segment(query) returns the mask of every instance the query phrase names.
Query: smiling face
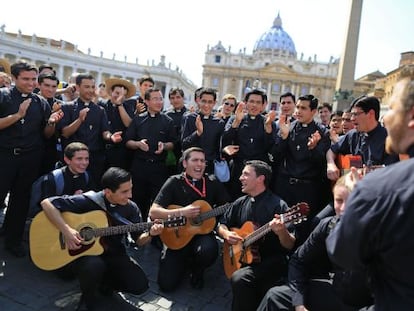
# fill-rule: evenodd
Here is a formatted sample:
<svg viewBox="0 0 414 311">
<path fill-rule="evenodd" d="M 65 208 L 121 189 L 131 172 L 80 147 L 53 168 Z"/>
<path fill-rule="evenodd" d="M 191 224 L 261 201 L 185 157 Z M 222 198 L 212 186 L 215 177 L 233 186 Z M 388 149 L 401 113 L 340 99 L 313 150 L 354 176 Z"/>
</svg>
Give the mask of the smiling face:
<svg viewBox="0 0 414 311">
<path fill-rule="evenodd" d="M 262 113 L 265 107 L 265 104 L 261 95 L 257 94 L 251 94 L 248 99 L 247 103 L 247 107 L 248 113 L 250 116 L 256 116 Z"/>
<path fill-rule="evenodd" d="M 37 78 L 38 76 L 36 71 L 34 70 L 24 70 L 19 73 L 18 77 L 14 77 L 14 80 L 16 88 L 23 94 L 30 94 L 34 90 L 37 85 Z"/>
<path fill-rule="evenodd" d="M 79 92 L 79 96 L 82 101 L 86 103 L 93 101 L 95 97 L 95 80 L 91 79 L 87 79 L 85 78 L 81 80 L 80 84 L 76 86 Z"/>
<path fill-rule="evenodd" d="M 185 170 L 186 175 L 191 177 L 195 179 L 200 179 L 203 177 L 206 166 L 206 162 L 204 153 L 202 152 L 196 151 L 192 151 L 189 155 L 189 156 L 187 160 L 183 159 L 183 166 Z"/>
<path fill-rule="evenodd" d="M 199 109 L 201 114 L 205 116 L 209 116 L 211 113 L 216 102 L 213 95 L 204 93 L 200 98 L 199 105 Z"/>
<path fill-rule="evenodd" d="M 89 152 L 86 150 L 78 150 L 80 151 L 76 151 L 71 159 L 65 156 L 64 160 L 68 167 L 71 172 L 76 175 L 77 174 L 81 174 L 85 172 L 89 164 Z"/>
<path fill-rule="evenodd" d="M 252 166 L 248 165 L 246 165 L 243 170 L 241 175 L 239 179 L 241 183 L 241 188 L 242 192 L 248 195 L 253 196 L 254 196 L 264 188 L 264 179 L 265 179 L 264 175 L 257 176 L 257 174 L 255 170 Z"/>
</svg>

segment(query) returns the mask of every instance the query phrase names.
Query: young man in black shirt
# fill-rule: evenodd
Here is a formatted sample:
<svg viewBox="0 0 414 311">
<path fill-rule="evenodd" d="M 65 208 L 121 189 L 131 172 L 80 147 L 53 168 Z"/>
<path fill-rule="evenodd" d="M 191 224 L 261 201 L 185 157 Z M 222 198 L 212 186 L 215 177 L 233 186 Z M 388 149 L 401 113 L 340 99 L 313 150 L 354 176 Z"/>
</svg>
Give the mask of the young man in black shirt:
<svg viewBox="0 0 414 311">
<path fill-rule="evenodd" d="M 84 213 L 96 210 L 104 210 L 111 226 L 115 226 L 142 222 L 141 214 L 136 204 L 130 200 L 132 193 L 132 184 L 131 175 L 123 169 L 114 167 L 107 170 L 104 174 L 101 181 L 104 191 L 94 193 L 94 197 L 101 201 L 103 206 L 98 205 L 95 200 L 91 200 L 89 195 L 79 195 L 55 197 L 43 200 L 41 205 L 48 218 L 63 235 L 66 247 L 71 250 L 80 250 L 84 239 L 78 231 L 67 223 L 61 212 Z M 82 256 L 65 266 L 64 268 L 75 274 L 79 281 L 82 294 L 81 302 L 89 310 L 99 309 L 97 291 L 102 286 L 108 286 L 114 290 L 127 292 L 139 295 L 148 289 L 148 280 L 143 270 L 135 261 L 131 260 L 122 241 L 124 234 L 115 235 L 102 237 L 101 241 L 105 246 L 103 254 L 98 256 Z M 162 224 L 154 223 L 148 232 L 130 232 L 131 236 L 138 245 L 143 245 L 149 242 L 152 236 L 160 234 L 163 228 Z"/>
<path fill-rule="evenodd" d="M 228 201 L 229 197 L 222 183 L 215 179 L 214 175 L 205 175 L 206 161 L 204 150 L 195 146 L 184 151 L 183 156 L 183 161 L 184 173 L 171 176 L 164 184 L 154 201 L 150 210 L 150 217 L 153 219 L 161 218 L 166 219 L 171 216 L 185 216 L 188 222 L 194 221 L 191 219 L 200 215 L 201 210 L 201 206 L 193 202 L 199 200 L 204 200 L 213 208 L 218 205 L 222 205 Z M 191 278 L 191 285 L 195 288 L 199 288 L 203 287 L 203 275 L 205 270 L 214 263 L 218 255 L 218 244 L 214 232 L 210 232 L 206 234 L 195 234 L 189 243 L 177 249 L 172 249 L 164 246 L 161 256 L 158 278 L 158 284 L 163 291 L 170 291 L 176 288 L 181 281 L 188 268 L 190 268 Z M 179 208 L 172 209 L 168 209 L 169 206 L 174 204 Z M 204 231 L 203 225 L 205 224 L 201 223 L 201 230 Z M 183 231 L 177 234 L 186 234 Z M 188 230 L 195 229 L 190 227 Z"/>
</svg>

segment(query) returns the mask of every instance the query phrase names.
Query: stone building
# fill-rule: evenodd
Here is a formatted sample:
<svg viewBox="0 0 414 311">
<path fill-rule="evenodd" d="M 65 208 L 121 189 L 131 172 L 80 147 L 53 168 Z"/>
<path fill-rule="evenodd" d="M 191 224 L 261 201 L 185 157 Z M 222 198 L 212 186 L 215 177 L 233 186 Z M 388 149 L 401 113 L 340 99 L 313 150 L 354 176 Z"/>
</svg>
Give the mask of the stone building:
<svg viewBox="0 0 414 311">
<path fill-rule="evenodd" d="M 227 93 L 232 93 L 241 99 L 248 88 L 257 87 L 265 89 L 269 99 L 269 108 L 277 109 L 280 94 L 289 91 L 297 95 L 311 93 L 318 97 L 321 102 L 331 102 L 335 93 L 335 86 L 338 73 L 339 59 L 332 58 L 327 62 L 318 61 L 317 55 L 304 59 L 303 53 L 298 57 L 294 41 L 283 28 L 281 16 L 278 14 L 270 28 L 260 36 L 254 46 L 252 54 L 247 54 L 245 49 L 238 52 L 232 52 L 230 47 L 226 49 L 220 41 L 214 46 L 208 47 L 205 56 L 205 62 L 203 66 L 203 86 L 216 88 L 219 92 L 219 97 Z"/>
<path fill-rule="evenodd" d="M 0 58 L 6 58 L 11 64 L 20 59 L 24 59 L 38 66 L 45 63 L 52 65 L 56 71 L 57 78 L 62 81 L 66 81 L 71 74 L 75 72 L 88 72 L 94 75 L 97 84 L 104 81 L 110 77 L 118 77 L 127 79 L 136 85 L 139 78 L 145 75 L 150 75 L 156 82 L 156 86 L 162 90 L 164 97 L 168 97 L 169 88 L 180 87 L 184 90 L 186 103 L 191 103 L 193 100 L 193 95 L 197 86 L 183 74 L 179 68 L 172 69 L 170 64 L 166 64 L 166 57 L 162 55 L 158 63 L 153 60 L 151 64 L 143 65 L 138 63 L 138 58 L 134 62 L 129 62 L 125 56 L 123 61 L 117 60 L 115 55 L 110 58 L 103 57 L 103 52 L 100 52 L 100 56 L 91 55 L 90 49 L 85 53 L 79 50 L 77 46 L 72 43 L 62 40 L 58 41 L 49 38 L 39 37 L 35 35 L 25 35 L 20 32 L 16 33 L 10 33 L 5 31 L 5 25 L 0 27 Z M 169 103 L 168 98 L 165 101 L 165 109 L 169 108 Z"/>
</svg>

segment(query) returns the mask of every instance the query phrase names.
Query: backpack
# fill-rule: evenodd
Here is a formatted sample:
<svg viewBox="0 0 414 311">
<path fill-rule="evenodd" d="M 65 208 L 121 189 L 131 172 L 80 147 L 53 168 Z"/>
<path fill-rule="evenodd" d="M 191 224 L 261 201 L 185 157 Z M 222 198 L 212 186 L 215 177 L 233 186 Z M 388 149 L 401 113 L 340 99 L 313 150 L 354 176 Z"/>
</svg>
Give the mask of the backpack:
<svg viewBox="0 0 414 311">
<path fill-rule="evenodd" d="M 28 217 L 33 218 L 38 213 L 42 210 L 40 203 L 44 197 L 43 190 L 43 183 L 49 180 L 49 174 L 46 174 L 39 177 L 32 185 L 30 199 Z M 55 187 L 55 196 L 59 196 L 63 194 L 64 184 L 64 177 L 63 172 L 61 168 L 52 171 L 51 173 L 54 179 Z M 85 179 L 87 184 L 89 181 L 89 176 L 87 171 L 85 171 Z"/>
</svg>

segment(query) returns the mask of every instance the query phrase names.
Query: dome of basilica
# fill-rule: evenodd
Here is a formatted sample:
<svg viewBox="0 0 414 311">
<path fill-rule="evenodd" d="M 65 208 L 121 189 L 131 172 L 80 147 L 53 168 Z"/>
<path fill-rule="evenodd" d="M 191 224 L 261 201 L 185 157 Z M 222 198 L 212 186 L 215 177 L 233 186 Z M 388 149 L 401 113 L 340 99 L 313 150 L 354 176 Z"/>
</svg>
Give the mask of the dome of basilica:
<svg viewBox="0 0 414 311">
<path fill-rule="evenodd" d="M 275 55 L 286 55 L 296 57 L 296 52 L 295 45 L 288 33 L 283 30 L 282 26 L 282 22 L 279 13 L 273 22 L 273 26 L 258 39 L 255 44 L 253 51 L 254 54 L 259 53 L 266 53 L 271 52 Z"/>
</svg>

